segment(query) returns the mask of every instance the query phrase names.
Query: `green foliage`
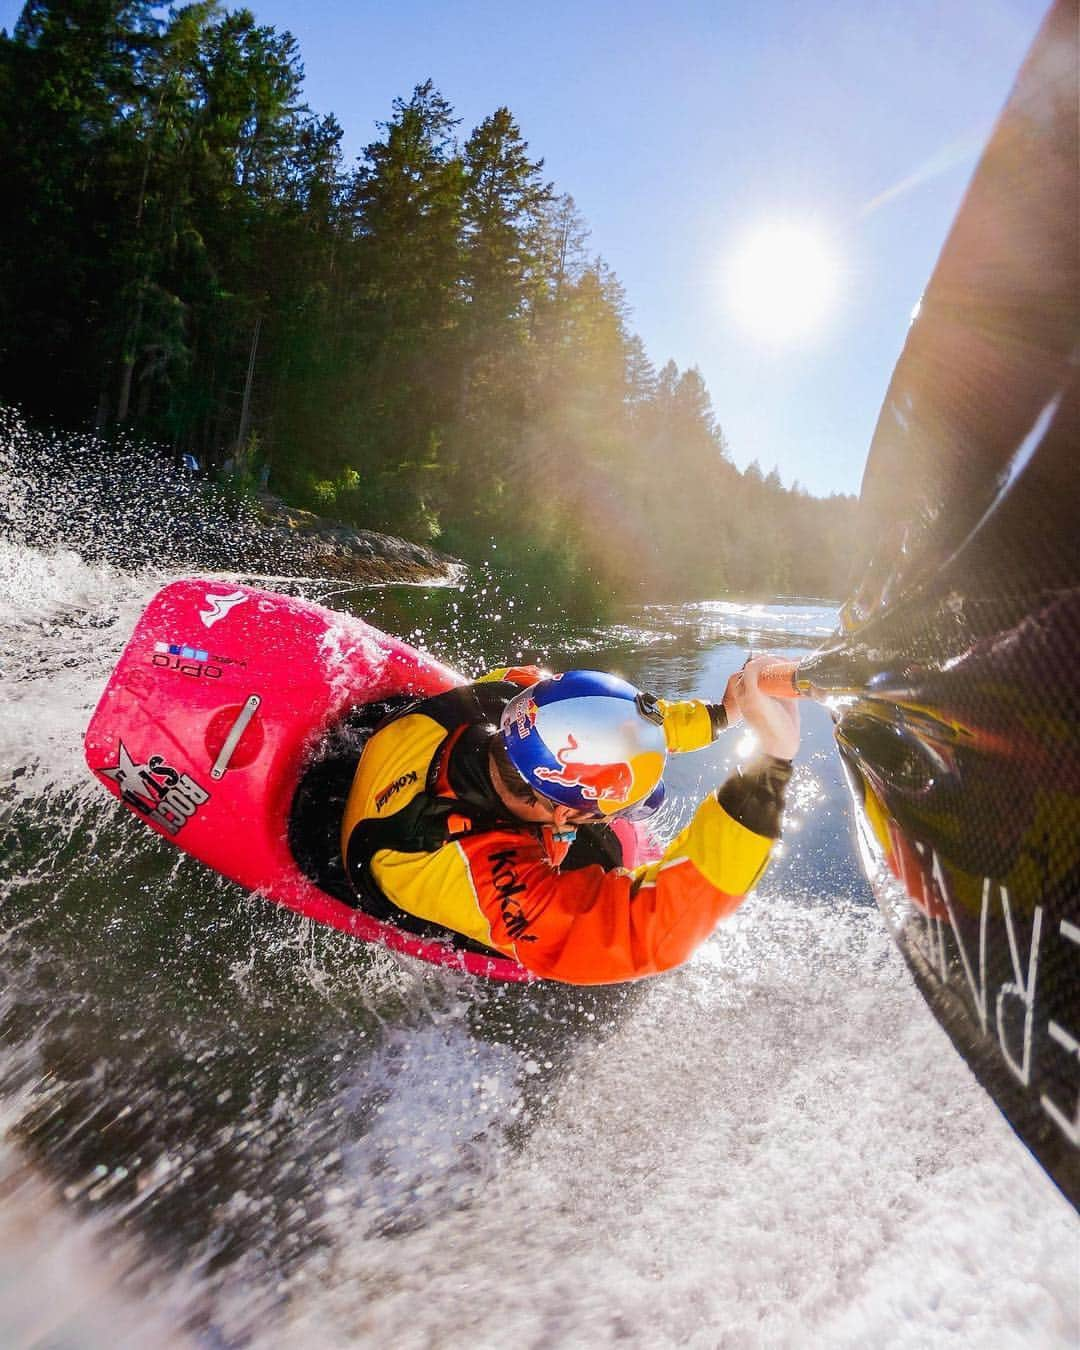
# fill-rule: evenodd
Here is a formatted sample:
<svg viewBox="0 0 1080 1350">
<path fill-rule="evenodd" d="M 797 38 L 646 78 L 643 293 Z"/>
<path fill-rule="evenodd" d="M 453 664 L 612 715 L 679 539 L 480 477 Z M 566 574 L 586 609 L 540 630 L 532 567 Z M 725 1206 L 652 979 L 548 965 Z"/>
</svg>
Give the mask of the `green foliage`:
<svg viewBox="0 0 1080 1350">
<path fill-rule="evenodd" d="M 813 499 L 753 465 L 742 475 L 734 468 L 700 373 L 649 363 L 616 276 L 587 250 L 588 229 L 570 196 L 555 197 L 508 107 L 498 108 L 459 142 L 459 118 L 429 79 L 398 100 L 352 173 L 342 168 L 340 125 L 302 104 L 300 56 L 292 36 L 210 0 L 166 8 L 138 0 L 30 0 L 11 37 L 0 37 L 0 399 L 61 422 L 127 429 L 219 470 L 238 508 L 265 483 L 298 505 L 357 524 L 431 541 L 474 561 L 496 555 L 524 592 L 582 611 L 597 612 L 614 599 L 792 592 L 843 595 L 856 515 L 852 498 Z"/>
</svg>

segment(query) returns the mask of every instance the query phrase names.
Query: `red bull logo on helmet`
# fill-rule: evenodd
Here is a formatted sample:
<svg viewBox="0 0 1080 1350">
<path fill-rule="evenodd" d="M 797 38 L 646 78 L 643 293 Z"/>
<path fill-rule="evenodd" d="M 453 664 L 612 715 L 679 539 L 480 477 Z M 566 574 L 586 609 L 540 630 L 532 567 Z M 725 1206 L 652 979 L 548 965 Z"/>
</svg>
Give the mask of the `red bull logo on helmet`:
<svg viewBox="0 0 1080 1350">
<path fill-rule="evenodd" d="M 555 754 L 562 768 L 556 770 L 541 766 L 535 770 L 536 777 L 542 781 L 566 787 L 580 787 L 582 796 L 591 801 L 606 801 L 624 802 L 629 799 L 633 787 L 634 777 L 631 765 L 625 762 L 592 764 L 573 760 L 568 757 L 579 747 L 576 738 L 570 733 L 567 744 Z"/>
<path fill-rule="evenodd" d="M 536 792 L 559 804 L 601 816 L 614 815 L 650 795 L 663 774 L 666 752 L 664 730 L 641 715 L 635 702 L 636 691 L 623 680 L 599 672 L 579 671 L 541 682 L 509 701 L 499 719 L 503 743 L 512 764 Z"/>
<path fill-rule="evenodd" d="M 535 723 L 538 710 L 538 706 L 534 699 L 528 698 L 520 702 L 515 711 L 513 724 L 519 738 L 524 739 L 529 735 Z"/>
</svg>

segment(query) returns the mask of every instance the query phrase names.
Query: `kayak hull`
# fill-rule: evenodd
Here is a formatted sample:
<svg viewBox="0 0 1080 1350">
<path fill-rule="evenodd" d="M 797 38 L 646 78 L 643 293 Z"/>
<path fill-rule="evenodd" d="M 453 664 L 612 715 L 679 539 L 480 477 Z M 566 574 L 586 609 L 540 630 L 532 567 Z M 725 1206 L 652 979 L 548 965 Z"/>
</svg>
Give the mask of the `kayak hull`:
<svg viewBox="0 0 1080 1350">
<path fill-rule="evenodd" d="M 461 674 L 359 619 L 308 602 L 236 584 L 193 579 L 172 582 L 155 596 L 139 621 L 103 693 L 85 736 L 86 762 L 101 782 L 150 828 L 229 879 L 318 922 L 431 963 L 502 981 L 523 982 L 535 977 L 510 958 L 459 950 L 448 943 L 415 937 L 325 893 L 301 871 L 288 845 L 290 807 L 304 766 L 320 739 L 354 706 L 404 695 L 429 696 L 464 682 Z"/>
</svg>

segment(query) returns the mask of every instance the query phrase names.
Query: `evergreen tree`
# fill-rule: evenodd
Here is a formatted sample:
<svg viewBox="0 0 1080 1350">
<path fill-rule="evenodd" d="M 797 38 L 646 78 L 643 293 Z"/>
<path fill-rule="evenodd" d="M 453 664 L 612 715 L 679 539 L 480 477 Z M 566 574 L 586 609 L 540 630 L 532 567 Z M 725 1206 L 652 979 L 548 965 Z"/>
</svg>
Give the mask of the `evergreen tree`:
<svg viewBox="0 0 1080 1350">
<path fill-rule="evenodd" d="M 460 320 L 462 259 L 461 255 L 462 165 L 452 137 L 459 118 L 429 80 L 415 88 L 410 100 L 395 99 L 393 118 L 380 125 L 384 138 L 368 145 L 351 188 L 350 202 L 356 229 L 361 302 L 358 317 L 358 358 L 354 381 L 346 396 L 365 460 L 362 491 L 373 519 L 384 525 L 415 528 L 423 523 L 445 425 L 458 391 L 453 334 Z"/>
<path fill-rule="evenodd" d="M 29 411 L 78 423 L 92 412 L 100 380 L 104 333 L 111 309 L 117 269 L 116 221 L 124 214 L 131 148 L 128 117 L 137 101 L 140 64 L 160 25 L 148 0 L 31 0 L 24 7 L 11 37 L 0 36 L 0 253 L 0 396 L 21 402 Z"/>
<path fill-rule="evenodd" d="M 789 590 L 842 594 L 856 504 L 846 496 L 819 501 L 753 463 L 742 475 L 733 468 L 701 374 L 667 363 L 657 372 L 631 326 L 627 299 L 616 276 L 587 250 L 589 230 L 570 196 L 554 196 L 509 109 L 497 108 L 457 147 L 458 118 L 429 80 L 398 100 L 353 174 L 343 172 L 339 124 L 304 107 L 300 58 L 293 37 L 210 0 L 165 9 L 140 0 L 29 0 L 12 35 L 0 39 L 0 398 L 61 421 L 123 427 L 253 480 L 259 464 L 291 499 L 368 525 L 435 537 L 469 558 L 487 554 L 492 536 L 519 581 L 568 606 L 594 606 L 613 597 L 666 598 Z"/>
<path fill-rule="evenodd" d="M 465 145 L 463 165 L 463 190 L 464 282 L 469 301 L 470 340 L 495 346 L 510 323 L 524 312 L 527 298 L 526 283 L 537 262 L 532 253 L 540 213 L 551 199 L 551 185 L 541 182 L 542 161 L 531 162 L 527 155 L 528 147 L 508 109 L 503 106 L 474 129 Z"/>
<path fill-rule="evenodd" d="M 532 162 L 527 154 L 528 147 L 508 109 L 500 108 L 473 131 L 464 147 L 462 187 L 462 296 L 458 352 L 460 379 L 456 411 L 447 446 L 448 479 L 443 490 L 443 504 L 463 527 L 483 539 L 492 509 L 499 512 L 520 434 L 529 374 L 528 333 L 524 320 L 530 297 L 530 279 L 538 263 L 532 251 L 540 214 L 550 198 L 550 186 L 541 181 L 542 161 Z"/>
</svg>

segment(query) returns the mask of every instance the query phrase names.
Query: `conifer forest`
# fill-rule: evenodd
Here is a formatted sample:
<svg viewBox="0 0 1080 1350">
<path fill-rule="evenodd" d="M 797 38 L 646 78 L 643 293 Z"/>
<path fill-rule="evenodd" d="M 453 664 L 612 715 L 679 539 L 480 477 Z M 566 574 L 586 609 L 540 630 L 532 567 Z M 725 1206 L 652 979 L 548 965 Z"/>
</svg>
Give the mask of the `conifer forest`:
<svg viewBox="0 0 1080 1350">
<path fill-rule="evenodd" d="M 12 32 L 0 38 L 0 398 L 35 422 L 135 438 L 165 457 L 195 456 L 202 471 L 352 524 L 407 536 L 471 561 L 497 552 L 500 564 L 574 599 L 680 600 L 722 595 L 844 597 L 858 514 L 854 497 L 816 498 L 756 466 L 738 471 L 699 371 L 654 364 L 631 327 L 631 297 L 590 245 L 590 230 L 570 195 L 546 179 L 541 147 L 530 147 L 510 108 L 499 107 L 470 129 L 428 77 L 395 100 L 359 158 L 347 163 L 336 117 L 305 105 L 301 54 L 292 35 L 209 0 L 167 8 L 140 0 L 29 0 Z"/>
</svg>

